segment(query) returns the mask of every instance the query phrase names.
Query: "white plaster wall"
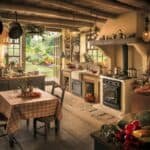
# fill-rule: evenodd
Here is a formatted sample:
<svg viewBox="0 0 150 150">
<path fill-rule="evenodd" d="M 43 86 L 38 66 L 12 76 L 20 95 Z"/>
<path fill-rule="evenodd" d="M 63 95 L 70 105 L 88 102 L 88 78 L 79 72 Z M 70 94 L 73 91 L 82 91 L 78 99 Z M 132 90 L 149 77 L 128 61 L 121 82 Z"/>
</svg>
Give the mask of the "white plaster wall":
<svg viewBox="0 0 150 150">
<path fill-rule="evenodd" d="M 121 29 L 123 30 L 125 34 L 129 34 L 136 33 L 137 25 L 136 26 L 137 22 L 137 14 L 135 13 L 126 13 L 128 14 L 124 14 L 115 19 L 110 19 L 105 23 L 101 29 L 101 31 L 99 35 L 99 37 L 102 37 L 104 35 L 111 35 L 115 33 L 117 33 L 118 30 Z"/>
<path fill-rule="evenodd" d="M 86 53 L 86 37 L 85 33 L 81 33 L 80 38 L 80 62 L 84 62 L 85 61 L 84 56 L 85 51 Z"/>
</svg>

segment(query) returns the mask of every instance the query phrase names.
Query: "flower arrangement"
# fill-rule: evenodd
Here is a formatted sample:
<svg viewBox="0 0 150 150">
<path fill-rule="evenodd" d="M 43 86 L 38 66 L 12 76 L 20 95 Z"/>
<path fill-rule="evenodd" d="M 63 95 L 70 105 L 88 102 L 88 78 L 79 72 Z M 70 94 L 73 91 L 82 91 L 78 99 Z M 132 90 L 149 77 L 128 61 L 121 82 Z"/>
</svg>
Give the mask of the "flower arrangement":
<svg viewBox="0 0 150 150">
<path fill-rule="evenodd" d="M 146 126 L 144 127 L 141 126 L 141 122 L 138 120 L 134 120 L 124 126 L 120 127 L 117 125 L 113 125 L 111 124 L 107 125 L 103 125 L 100 130 L 100 135 L 105 138 L 107 142 L 111 143 L 117 148 L 115 149 L 122 150 L 141 150 L 141 146 L 142 148 L 147 141 L 148 144 L 150 141 L 147 140 L 146 142 L 144 141 L 145 139 L 149 139 L 150 135 L 150 128 L 148 125 L 148 129 Z M 143 137 L 144 140 L 142 140 Z"/>
<path fill-rule="evenodd" d="M 31 93 L 33 90 L 33 88 L 29 80 L 25 79 L 23 80 L 19 80 L 19 86 L 18 86 L 21 90 L 21 95 L 25 97 L 26 95 L 27 97 L 27 94 Z"/>
<path fill-rule="evenodd" d="M 126 125 L 125 126 L 124 128 L 119 130 L 119 131 L 115 133 L 115 136 L 119 142 L 123 144 L 123 146 L 124 150 L 135 150 L 133 149 L 137 150 L 140 149 L 141 143 L 142 145 L 141 141 L 138 140 L 133 134 L 134 131 L 137 130 L 141 129 L 141 126 L 140 121 L 136 120 L 133 121 Z"/>
</svg>

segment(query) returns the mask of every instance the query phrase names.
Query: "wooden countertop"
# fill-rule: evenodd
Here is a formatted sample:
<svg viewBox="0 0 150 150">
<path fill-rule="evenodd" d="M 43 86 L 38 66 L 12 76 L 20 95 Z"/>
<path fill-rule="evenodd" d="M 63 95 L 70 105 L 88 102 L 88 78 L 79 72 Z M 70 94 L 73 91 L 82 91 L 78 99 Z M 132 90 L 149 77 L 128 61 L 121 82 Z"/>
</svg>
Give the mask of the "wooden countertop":
<svg viewBox="0 0 150 150">
<path fill-rule="evenodd" d="M 81 72 L 82 75 L 86 75 L 90 76 L 99 77 L 99 74 L 95 73 L 93 73 L 88 71 L 86 72 Z"/>
<path fill-rule="evenodd" d="M 41 77 L 45 77 L 45 75 L 41 74 L 37 74 L 39 75 L 26 75 L 20 76 L 6 77 L 1 77 L 0 80 L 12 80 L 19 79 L 30 78 Z"/>
<path fill-rule="evenodd" d="M 64 68 L 66 69 L 62 69 L 62 71 L 68 72 L 77 71 L 79 69 L 74 69 Z"/>
</svg>

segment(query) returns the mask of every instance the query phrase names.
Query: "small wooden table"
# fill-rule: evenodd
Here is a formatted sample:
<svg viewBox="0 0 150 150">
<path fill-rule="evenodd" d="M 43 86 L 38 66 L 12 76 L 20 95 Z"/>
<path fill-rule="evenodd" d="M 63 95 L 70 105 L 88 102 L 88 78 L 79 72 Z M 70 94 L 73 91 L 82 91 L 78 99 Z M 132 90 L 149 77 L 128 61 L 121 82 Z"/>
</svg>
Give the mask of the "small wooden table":
<svg viewBox="0 0 150 150">
<path fill-rule="evenodd" d="M 8 119 L 6 130 L 10 138 L 10 139 L 14 139 L 12 138 L 14 134 L 19 128 L 19 124 L 21 120 L 26 120 L 31 118 L 35 118 L 48 116 L 53 115 L 58 115 L 58 112 L 61 111 L 57 109 L 59 104 L 58 98 L 44 91 L 37 88 L 32 91 L 40 92 L 42 96 L 38 97 L 23 97 L 19 96 L 21 92 L 16 90 L 2 91 L 0 93 L 0 112 L 2 112 Z"/>
<path fill-rule="evenodd" d="M 4 91 L 0 92 L 0 112 L 2 112 L 8 119 L 7 128 L 6 128 L 8 133 L 14 133 L 19 128 L 18 124 L 19 125 L 20 120 L 25 119 L 35 118 L 49 116 L 49 115 L 53 115 L 58 111 L 56 111 L 58 103 L 58 98 L 44 91 L 37 88 L 33 90 L 42 94 L 40 95 L 42 96 L 33 98 L 34 97 L 23 97 L 19 96 L 20 94 L 20 90 L 19 92 L 16 90 Z"/>
</svg>

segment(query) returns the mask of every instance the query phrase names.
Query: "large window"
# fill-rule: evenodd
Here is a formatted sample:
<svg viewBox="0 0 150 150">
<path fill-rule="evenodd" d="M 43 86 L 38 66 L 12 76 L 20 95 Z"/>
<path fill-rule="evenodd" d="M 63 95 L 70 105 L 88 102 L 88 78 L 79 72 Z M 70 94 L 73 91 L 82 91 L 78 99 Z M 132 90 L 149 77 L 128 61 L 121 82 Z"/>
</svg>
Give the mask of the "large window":
<svg viewBox="0 0 150 150">
<path fill-rule="evenodd" d="M 107 61 L 107 57 L 104 55 L 103 50 L 97 47 L 92 44 L 92 40 L 90 36 L 90 33 L 87 33 L 86 36 L 86 50 L 88 54 L 93 61 L 95 63 L 99 63 Z"/>
<path fill-rule="evenodd" d="M 8 45 L 7 48 L 7 53 L 6 51 L 7 57 L 7 62 L 5 62 L 9 64 L 10 62 L 14 62 L 16 64 L 20 64 L 21 62 L 20 63 L 21 59 L 21 48 L 20 39 L 9 39 Z"/>
<path fill-rule="evenodd" d="M 88 54 L 96 64 L 97 63 L 103 62 L 107 60 L 107 58 L 102 51 L 103 50 L 98 49 L 94 50 L 95 49 L 89 50 L 88 49 Z"/>
</svg>

